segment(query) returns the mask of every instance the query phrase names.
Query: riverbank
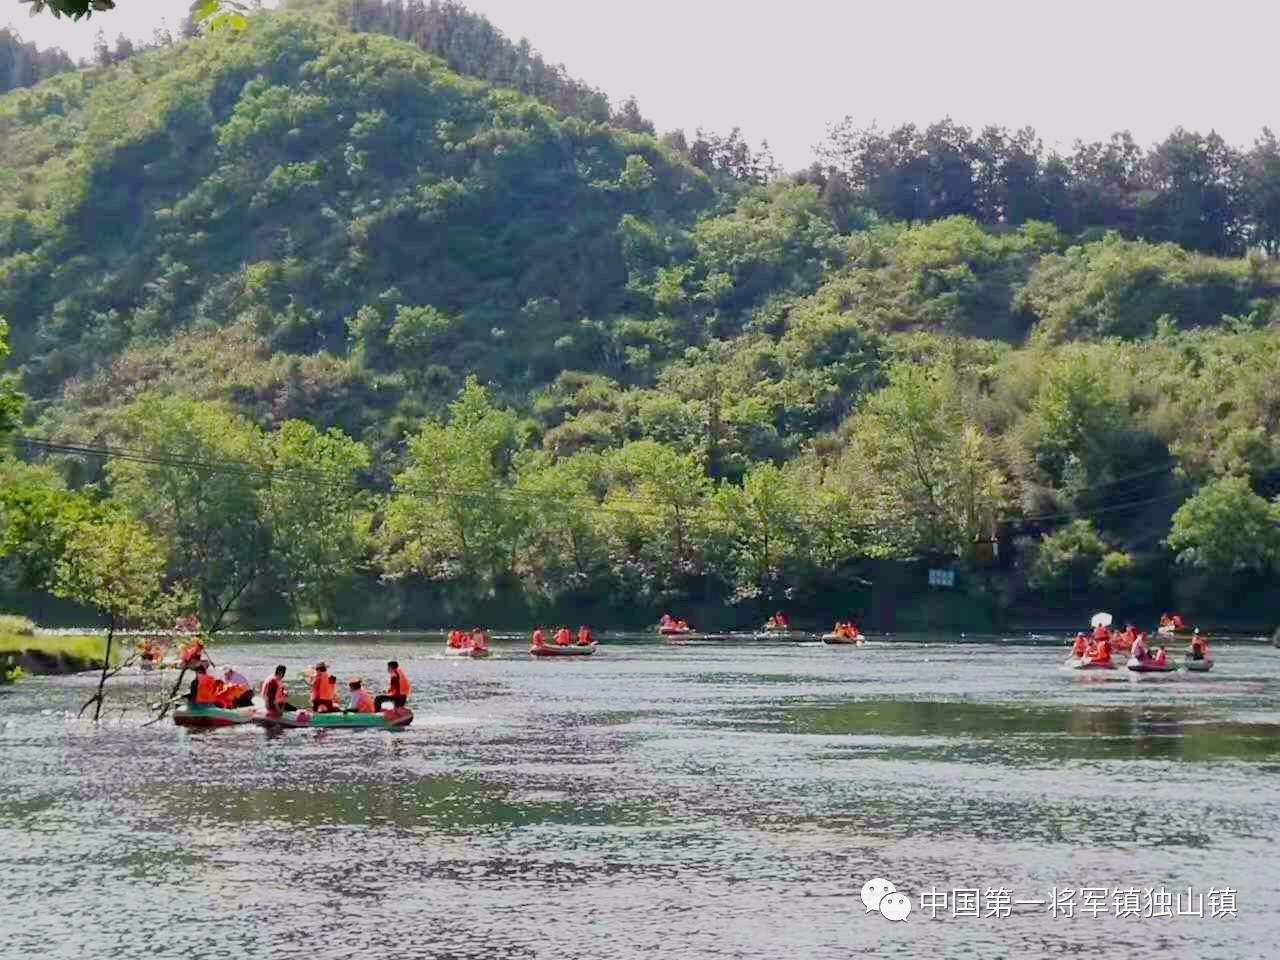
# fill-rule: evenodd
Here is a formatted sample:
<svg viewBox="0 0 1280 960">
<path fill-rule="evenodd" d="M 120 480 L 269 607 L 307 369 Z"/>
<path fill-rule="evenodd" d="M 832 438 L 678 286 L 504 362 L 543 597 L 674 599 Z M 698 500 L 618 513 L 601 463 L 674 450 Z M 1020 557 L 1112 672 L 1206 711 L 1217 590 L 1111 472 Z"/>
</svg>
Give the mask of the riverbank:
<svg viewBox="0 0 1280 960">
<path fill-rule="evenodd" d="M 103 637 L 87 635 L 49 635 L 38 632 L 33 623 L 22 618 L 5 616 L 0 618 L 0 684 L 8 683 L 24 675 L 63 675 L 101 668 Z"/>
</svg>

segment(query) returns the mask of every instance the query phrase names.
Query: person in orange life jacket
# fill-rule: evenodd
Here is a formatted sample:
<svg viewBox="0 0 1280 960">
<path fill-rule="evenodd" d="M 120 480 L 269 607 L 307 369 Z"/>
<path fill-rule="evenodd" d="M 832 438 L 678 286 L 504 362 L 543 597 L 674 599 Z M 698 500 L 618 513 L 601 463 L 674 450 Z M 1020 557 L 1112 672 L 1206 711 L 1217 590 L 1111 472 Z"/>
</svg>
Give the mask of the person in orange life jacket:
<svg viewBox="0 0 1280 960">
<path fill-rule="evenodd" d="M 185 644 L 180 653 L 181 666 L 186 667 L 207 658 L 204 644 L 201 640 L 197 639 Z"/>
<path fill-rule="evenodd" d="M 532 646 L 537 647 L 546 647 L 546 638 L 544 629 L 540 626 L 533 632 L 531 639 Z"/>
<path fill-rule="evenodd" d="M 349 696 L 351 703 L 348 711 L 360 713 L 370 713 L 375 712 L 375 697 L 364 689 L 361 678 L 354 678 L 349 683 Z"/>
<path fill-rule="evenodd" d="M 1112 650 L 1109 634 L 1097 640 L 1096 646 L 1090 658 L 1093 662 L 1106 663 L 1111 662 Z"/>
<path fill-rule="evenodd" d="M 1111 631 L 1109 627 L 1104 624 L 1100 624 L 1094 628 L 1093 639 L 1100 641 L 1105 639 L 1109 641 L 1111 637 Z"/>
<path fill-rule="evenodd" d="M 251 706 L 253 697 L 252 687 L 249 679 L 231 667 L 227 667 L 224 671 L 222 696 L 224 705 L 229 708 L 237 708 Z"/>
<path fill-rule="evenodd" d="M 261 690 L 261 694 L 268 712 L 277 714 L 297 710 L 294 706 L 288 702 L 288 692 L 284 680 L 287 670 L 286 666 L 278 665 L 275 669 L 273 676 L 264 681 Z"/>
<path fill-rule="evenodd" d="M 590 628 L 584 625 L 580 627 L 577 642 L 579 646 L 590 646 L 593 640 Z"/>
<path fill-rule="evenodd" d="M 1084 633 L 1077 633 L 1071 652 L 1071 656 L 1077 658 L 1082 658 L 1086 656 L 1087 651 L 1089 644 L 1089 639 Z"/>
<path fill-rule="evenodd" d="M 476 627 L 470 635 L 470 642 L 473 649 L 482 650 L 489 650 L 489 637 L 486 631 L 482 628 Z"/>
<path fill-rule="evenodd" d="M 412 689 L 412 685 L 404 671 L 400 668 L 397 661 L 389 661 L 387 665 L 389 681 L 388 691 L 375 697 L 375 710 L 384 710 L 384 704 L 390 704 L 397 708 L 402 708 L 406 705 L 408 696 Z"/>
<path fill-rule="evenodd" d="M 1166 648 L 1162 645 L 1157 651 L 1152 659 L 1153 664 L 1161 667 L 1166 666 L 1168 661 Z"/>
<path fill-rule="evenodd" d="M 1208 655 L 1208 647 L 1206 639 L 1200 634 L 1197 631 L 1193 636 L 1190 647 L 1190 655 L 1192 660 L 1200 661 L 1206 659 Z"/>
<path fill-rule="evenodd" d="M 568 628 L 563 626 L 556 631 L 555 642 L 557 646 L 570 646 L 572 643 L 572 636 Z"/>
<path fill-rule="evenodd" d="M 311 707 L 313 712 L 323 713 L 336 711 L 339 707 L 337 700 L 337 681 L 328 671 L 326 663 L 322 662 L 317 664 L 312 682 L 312 688 Z"/>
<path fill-rule="evenodd" d="M 191 684 L 187 698 L 192 705 L 211 706 L 219 706 L 223 687 L 222 683 L 209 674 L 206 666 L 201 662 L 194 669 L 196 675 Z"/>
</svg>

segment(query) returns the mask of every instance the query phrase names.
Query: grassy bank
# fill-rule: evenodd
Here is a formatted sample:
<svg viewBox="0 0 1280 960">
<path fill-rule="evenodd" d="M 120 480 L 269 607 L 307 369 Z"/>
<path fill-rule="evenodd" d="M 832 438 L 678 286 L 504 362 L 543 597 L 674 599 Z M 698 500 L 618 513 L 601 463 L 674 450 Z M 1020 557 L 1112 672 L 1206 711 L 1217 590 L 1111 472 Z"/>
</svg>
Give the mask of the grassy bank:
<svg viewBox="0 0 1280 960">
<path fill-rule="evenodd" d="M 0 615 L 0 683 L 11 682 L 25 674 L 60 674 L 73 673 L 100 667 L 103 637 L 82 635 L 62 636 L 50 636 L 36 633 L 34 624 L 25 618 Z"/>
</svg>

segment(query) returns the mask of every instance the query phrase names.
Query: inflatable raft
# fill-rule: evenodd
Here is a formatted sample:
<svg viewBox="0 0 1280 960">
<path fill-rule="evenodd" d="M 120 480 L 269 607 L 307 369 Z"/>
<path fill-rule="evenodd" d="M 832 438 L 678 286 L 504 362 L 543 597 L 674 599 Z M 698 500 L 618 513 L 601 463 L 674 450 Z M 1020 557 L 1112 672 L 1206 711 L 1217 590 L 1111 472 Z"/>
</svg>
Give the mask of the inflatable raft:
<svg viewBox="0 0 1280 960">
<path fill-rule="evenodd" d="M 1160 665 L 1149 659 L 1141 659 L 1130 657 L 1126 664 L 1128 670 L 1135 673 L 1168 673 L 1175 672 L 1178 668 L 1178 664 L 1173 661 L 1168 661 L 1164 664 Z"/>
<path fill-rule="evenodd" d="M 413 712 L 406 707 L 371 713 L 340 712 L 326 713 L 314 713 L 304 710 L 276 714 L 254 709 L 248 718 L 252 723 L 269 728 L 362 729 L 388 729 L 407 726 L 413 721 Z"/>
<path fill-rule="evenodd" d="M 598 648 L 599 644 L 594 642 L 589 645 L 583 646 L 576 645 L 564 646 L 530 646 L 530 656 L 539 657 L 578 657 L 589 656 L 595 653 Z"/>
<path fill-rule="evenodd" d="M 233 726 L 249 722 L 254 711 L 251 707 L 230 709 L 207 705 L 184 705 L 176 709 L 173 714 L 175 725 L 194 728 L 215 728 Z"/>
<path fill-rule="evenodd" d="M 490 649 L 472 646 L 458 647 L 450 647 L 446 645 L 445 650 L 445 656 L 450 657 L 454 657 L 478 659 L 486 658 L 491 655 Z"/>
<path fill-rule="evenodd" d="M 821 638 L 824 644 L 831 645 L 841 645 L 862 646 L 865 642 L 865 637 L 860 633 L 851 638 L 843 635 L 832 632 L 823 634 Z"/>
<path fill-rule="evenodd" d="M 1212 669 L 1214 661 L 1210 658 L 1196 660 L 1188 657 L 1183 663 L 1183 667 L 1188 671 L 1195 672 L 1206 672 Z"/>
<path fill-rule="evenodd" d="M 1100 662 L 1074 657 L 1069 657 L 1064 663 L 1064 667 L 1074 670 L 1087 671 L 1112 670 L 1116 669 L 1116 665 L 1113 661 Z"/>
</svg>

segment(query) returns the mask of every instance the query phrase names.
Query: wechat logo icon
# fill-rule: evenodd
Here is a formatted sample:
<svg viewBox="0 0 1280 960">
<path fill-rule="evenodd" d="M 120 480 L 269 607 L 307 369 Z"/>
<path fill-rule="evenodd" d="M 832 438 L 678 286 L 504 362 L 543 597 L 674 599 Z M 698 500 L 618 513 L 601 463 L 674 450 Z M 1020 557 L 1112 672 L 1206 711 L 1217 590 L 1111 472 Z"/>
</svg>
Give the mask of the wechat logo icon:
<svg viewBox="0 0 1280 960">
<path fill-rule="evenodd" d="M 910 898 L 905 894 L 897 892 L 895 884 L 883 878 L 873 878 L 863 885 L 861 895 L 867 913 L 878 911 L 883 916 L 891 921 L 904 921 L 911 911 Z"/>
</svg>

